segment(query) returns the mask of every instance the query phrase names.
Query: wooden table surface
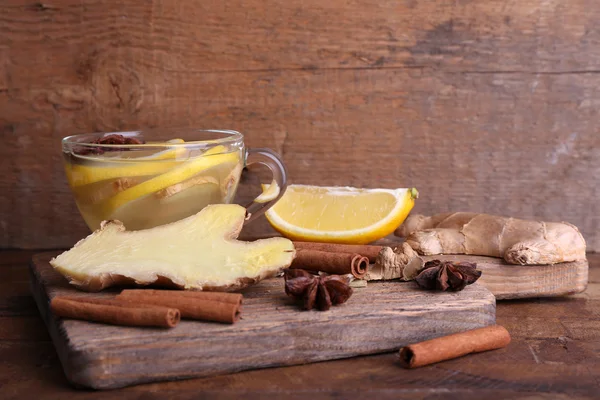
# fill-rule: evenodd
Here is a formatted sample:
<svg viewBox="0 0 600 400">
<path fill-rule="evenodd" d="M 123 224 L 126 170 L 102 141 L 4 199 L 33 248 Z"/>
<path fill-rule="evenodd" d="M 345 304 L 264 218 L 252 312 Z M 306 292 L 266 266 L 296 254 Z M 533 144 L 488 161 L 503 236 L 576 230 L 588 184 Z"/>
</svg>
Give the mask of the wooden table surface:
<svg viewBox="0 0 600 400">
<path fill-rule="evenodd" d="M 142 385 L 111 391 L 78 390 L 71 387 L 65 378 L 55 351 L 29 291 L 27 265 L 34 251 L 0 251 L 0 399 L 93 399 L 118 398 L 122 399 L 195 398 L 293 398 L 329 399 L 364 398 L 465 399 L 499 398 L 516 399 L 600 399 L 600 254 L 590 254 L 590 282 L 586 292 L 571 297 L 499 302 L 497 306 L 497 322 L 508 329 L 514 339 L 506 349 L 473 355 L 414 370 L 401 369 L 394 353 L 291 367 L 260 370 L 202 379 Z"/>
</svg>

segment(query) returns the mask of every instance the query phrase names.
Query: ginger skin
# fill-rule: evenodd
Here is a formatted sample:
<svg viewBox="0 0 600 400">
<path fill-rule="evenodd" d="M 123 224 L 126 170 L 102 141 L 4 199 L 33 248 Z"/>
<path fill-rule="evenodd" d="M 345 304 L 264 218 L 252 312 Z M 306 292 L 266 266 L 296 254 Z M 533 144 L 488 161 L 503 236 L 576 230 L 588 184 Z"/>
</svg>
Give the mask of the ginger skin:
<svg viewBox="0 0 600 400">
<path fill-rule="evenodd" d="M 507 263 L 526 265 L 553 264 L 585 259 L 586 244 L 584 238 L 576 227 L 567 223 L 548 222 L 510 218 L 485 214 L 457 212 L 453 213 L 438 214 L 430 217 L 419 215 L 410 216 L 394 233 L 398 236 L 406 237 L 406 242 L 420 254 L 426 255 L 443 254 L 463 254 L 489 256 L 503 258 Z"/>
<path fill-rule="evenodd" d="M 374 264 L 365 277 L 366 280 L 385 280 L 398 279 L 406 281 L 414 279 L 423 268 L 424 261 L 407 243 L 403 243 L 395 249 L 388 247 L 384 247 L 380 252 Z"/>
</svg>

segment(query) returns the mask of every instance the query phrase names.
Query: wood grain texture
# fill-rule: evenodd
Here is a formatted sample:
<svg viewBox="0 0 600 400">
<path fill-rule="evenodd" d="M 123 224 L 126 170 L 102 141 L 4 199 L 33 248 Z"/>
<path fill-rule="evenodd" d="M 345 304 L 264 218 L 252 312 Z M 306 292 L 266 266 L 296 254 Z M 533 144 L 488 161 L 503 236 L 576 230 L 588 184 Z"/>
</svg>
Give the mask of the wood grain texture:
<svg viewBox="0 0 600 400">
<path fill-rule="evenodd" d="M 88 232 L 67 189 L 61 163 L 59 139 L 67 134 L 151 127 L 167 130 L 173 126 L 233 128 L 245 132 L 248 145 L 272 147 L 282 154 L 294 183 L 375 187 L 417 187 L 422 195 L 414 210 L 425 214 L 462 210 L 547 220 L 566 220 L 580 227 L 591 250 L 600 250 L 600 185 L 600 139 L 596 124 L 600 99 L 599 7 L 596 0 L 507 2 L 503 0 L 465 1 L 299 1 L 154 1 L 139 3 L 101 0 L 63 1 L 51 4 L 13 0 L 0 4 L 0 133 L 5 144 L 0 150 L 0 247 L 48 248 L 70 246 Z M 264 220 L 249 228 L 255 232 L 271 231 Z"/>
<path fill-rule="evenodd" d="M 506 349 L 478 354 L 410 371 L 399 368 L 396 353 L 369 356 L 280 368 L 271 368 L 182 381 L 145 384 L 112 391 L 90 391 L 74 389 L 66 380 L 56 352 L 28 288 L 10 294 L 0 291 L 0 312 L 2 316 L 0 335 L 0 381 L 3 397 L 9 399 L 30 399 L 33 392 L 39 399 L 158 399 L 163 398 L 196 399 L 200 396 L 207 399 L 282 399 L 362 399 L 368 396 L 379 399 L 413 399 L 476 400 L 484 398 L 495 399 L 546 399 L 553 400 L 596 399 L 600 386 L 597 378 L 600 374 L 599 332 L 597 325 L 600 318 L 600 254 L 589 254 L 589 284 L 586 292 L 569 297 L 505 301 L 497 303 L 497 322 L 509 329 L 513 340 Z M 29 281 L 27 265 L 31 256 L 22 251 L 4 251 L 0 255 L 15 261 L 10 264 L 0 264 L 0 273 L 7 269 L 12 271 L 5 283 Z"/>
<path fill-rule="evenodd" d="M 406 344 L 489 325 L 495 323 L 495 298 L 488 290 L 476 284 L 461 292 L 432 294 L 418 289 L 414 283 L 373 283 L 364 289 L 358 289 L 347 303 L 328 312 L 301 312 L 290 298 L 284 294 L 282 278 L 266 280 L 244 291 L 242 319 L 234 326 L 194 321 L 182 321 L 176 328 L 168 330 L 112 326 L 81 321 L 56 318 L 49 310 L 48 300 L 61 293 L 85 297 L 107 295 L 83 293 L 73 288 L 47 263 L 56 253 L 44 253 L 34 256 L 31 266 L 32 291 L 56 347 L 67 377 L 74 384 L 100 389 L 115 388 L 138 383 L 214 375 L 250 369 L 307 363 L 396 350 Z"/>
<path fill-rule="evenodd" d="M 436 255 L 434 256 L 421 256 L 426 261 L 437 259 L 444 261 L 464 261 L 476 263 L 478 269 L 482 270 L 482 274 L 478 282 L 492 292 L 497 300 L 502 300 L 560 296 L 577 294 L 585 291 L 588 284 L 588 261 L 584 260 L 550 265 L 534 265 L 524 266 L 507 264 L 503 259 L 490 257 L 458 255 Z"/>
</svg>

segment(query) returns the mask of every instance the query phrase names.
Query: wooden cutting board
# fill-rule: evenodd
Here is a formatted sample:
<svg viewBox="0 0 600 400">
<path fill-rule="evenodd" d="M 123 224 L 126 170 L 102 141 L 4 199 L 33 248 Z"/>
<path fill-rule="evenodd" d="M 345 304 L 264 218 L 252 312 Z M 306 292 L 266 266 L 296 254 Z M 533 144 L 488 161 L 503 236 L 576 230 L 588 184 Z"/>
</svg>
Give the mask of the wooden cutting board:
<svg viewBox="0 0 600 400">
<path fill-rule="evenodd" d="M 588 261 L 584 259 L 571 262 L 549 265 L 527 265 L 527 266 L 507 264 L 503 259 L 490 257 L 461 255 L 436 255 L 434 256 L 421 256 L 426 261 L 437 259 L 444 261 L 464 261 L 476 263 L 478 269 L 482 270 L 482 274 L 478 282 L 492 292 L 498 300 L 561 296 L 583 292 L 587 288 L 588 278 Z"/>
<path fill-rule="evenodd" d="M 358 288 L 347 303 L 325 312 L 313 311 L 300 311 L 291 298 L 285 296 L 282 278 L 269 279 L 245 290 L 241 321 L 233 325 L 183 320 L 175 329 L 122 327 L 57 318 L 49 311 L 49 299 L 61 293 L 86 297 L 103 297 L 109 293 L 90 294 L 78 291 L 70 286 L 63 277 L 52 269 L 48 262 L 57 252 L 35 255 L 30 266 L 32 292 L 56 348 L 67 378 L 75 385 L 101 389 L 116 388 L 138 383 L 208 376 L 252 369 L 308 363 L 397 350 L 404 345 L 495 323 L 495 297 L 484 287 L 476 283 L 457 293 L 422 292 L 413 282 L 370 282 L 366 288 Z"/>
</svg>

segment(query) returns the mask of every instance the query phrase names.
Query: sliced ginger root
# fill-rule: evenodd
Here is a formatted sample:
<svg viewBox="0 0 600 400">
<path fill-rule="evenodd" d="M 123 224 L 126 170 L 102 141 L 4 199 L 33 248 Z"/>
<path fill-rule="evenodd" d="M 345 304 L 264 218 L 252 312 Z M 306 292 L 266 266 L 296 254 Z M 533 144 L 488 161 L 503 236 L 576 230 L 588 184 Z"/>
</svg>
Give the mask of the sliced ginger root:
<svg viewBox="0 0 600 400">
<path fill-rule="evenodd" d="M 202 185 L 209 186 L 213 185 L 219 190 L 219 182 L 216 178 L 209 176 L 196 176 L 185 181 L 177 183 L 159 191 L 158 191 L 153 195 L 160 199 L 171 197 L 188 189 L 195 186 Z"/>
<path fill-rule="evenodd" d="M 241 173 L 243 169 L 242 163 L 238 163 L 236 166 L 221 183 L 220 187 L 222 196 L 225 198 L 229 197 L 232 198 L 235 190 L 239 182 Z"/>
<path fill-rule="evenodd" d="M 124 178 L 120 178 L 112 180 L 101 181 L 78 187 L 75 192 L 75 195 L 80 203 L 90 204 L 94 204 L 104 200 L 132 187 L 143 181 L 144 177 L 128 177 Z"/>
<path fill-rule="evenodd" d="M 470 254 L 504 258 L 507 263 L 524 265 L 543 264 L 551 264 L 574 261 L 586 258 L 586 246 L 584 238 L 576 227 L 567 223 L 548 222 L 510 218 L 484 214 L 458 212 L 454 213 L 439 214 L 429 217 L 421 215 L 409 216 L 406 220 L 394 233 L 399 236 L 406 237 L 406 242 L 419 253 L 424 255 L 445 254 Z"/>
<path fill-rule="evenodd" d="M 291 264 L 296 252 L 291 241 L 283 238 L 272 238 L 249 242 L 236 240 L 243 226 L 246 211 L 242 206 L 231 204 L 209 205 L 195 215 L 170 224 L 139 231 L 127 231 L 119 221 L 104 221 L 101 228 L 79 242 L 71 249 L 51 260 L 50 264 L 74 285 L 85 291 L 98 291 L 110 286 L 134 283 L 140 285 L 158 284 L 198 290 L 233 290 L 242 288 L 274 275 Z"/>
</svg>

